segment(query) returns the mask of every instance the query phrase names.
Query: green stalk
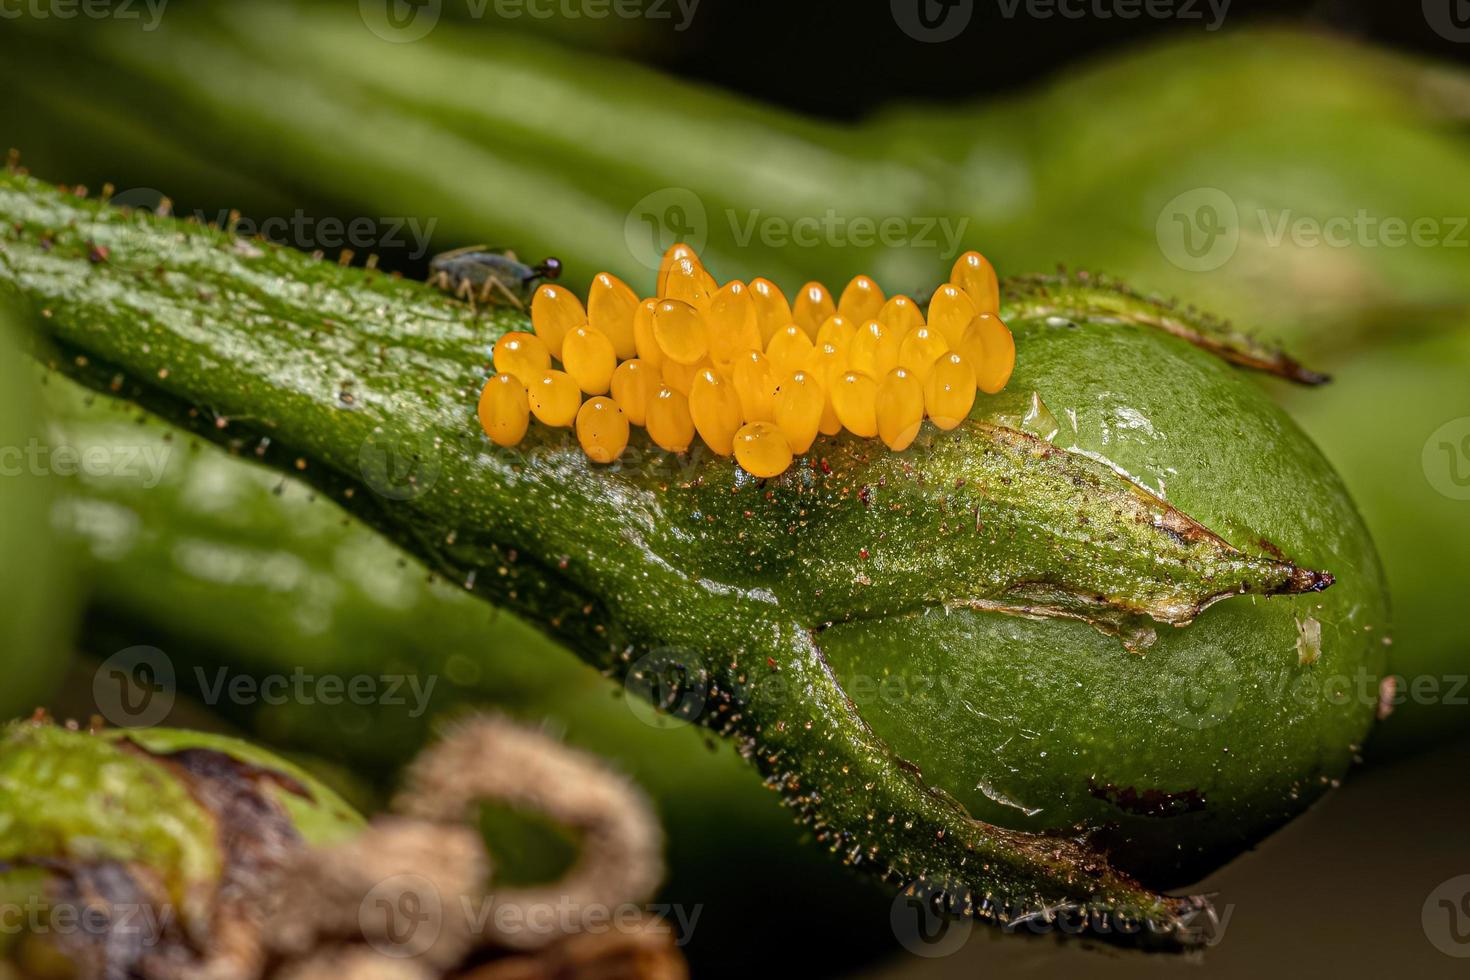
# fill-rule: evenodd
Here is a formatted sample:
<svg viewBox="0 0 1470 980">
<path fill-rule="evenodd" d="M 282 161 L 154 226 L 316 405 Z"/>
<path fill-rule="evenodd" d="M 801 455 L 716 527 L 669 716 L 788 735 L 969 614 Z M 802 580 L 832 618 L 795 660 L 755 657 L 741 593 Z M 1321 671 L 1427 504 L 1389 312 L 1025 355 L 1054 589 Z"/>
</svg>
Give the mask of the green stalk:
<svg viewBox="0 0 1470 980">
<path fill-rule="evenodd" d="M 1006 921 L 1074 909 L 1140 917 L 1146 940 L 1174 948 L 1204 941 L 1188 924 L 1203 903 L 1162 897 L 1114 869 L 1081 833 L 1029 833 L 980 822 L 874 732 L 833 669 L 826 644 L 945 608 L 1076 620 L 1147 650 L 1154 625 L 1184 626 L 1226 596 L 1314 593 L 1333 581 L 1326 571 L 1297 565 L 1266 541 L 1244 551 L 1095 458 L 1058 449 L 1045 439 L 977 419 L 895 455 L 850 438 L 826 441 L 779 481 L 753 481 L 721 459 L 669 459 L 637 440 L 638 460 L 612 469 L 590 466 L 565 434 L 538 428 L 516 451 L 493 450 L 476 431 L 472 409 L 495 335 L 526 323 L 507 312 L 479 318 L 423 286 L 238 241 L 217 231 L 111 210 L 12 175 L 0 183 L 0 213 L 9 227 L 0 274 L 31 302 L 55 345 L 54 366 L 303 477 L 468 590 L 524 614 L 610 674 L 671 674 L 695 679 L 670 700 L 736 741 L 792 806 L 843 859 L 924 891 L 938 889 L 953 909 Z M 1316 499 L 1324 545 L 1361 534 L 1329 482 L 1277 491 Z M 1355 636 L 1383 610 L 1371 557 L 1347 596 L 1364 599 L 1335 629 Z M 1325 737 L 1363 728 L 1363 711 L 1353 706 L 1321 717 Z M 1375 668 L 1367 643 L 1356 639 L 1333 656 Z M 1021 333 L 1046 326 L 1018 308 L 1007 312 Z"/>
</svg>

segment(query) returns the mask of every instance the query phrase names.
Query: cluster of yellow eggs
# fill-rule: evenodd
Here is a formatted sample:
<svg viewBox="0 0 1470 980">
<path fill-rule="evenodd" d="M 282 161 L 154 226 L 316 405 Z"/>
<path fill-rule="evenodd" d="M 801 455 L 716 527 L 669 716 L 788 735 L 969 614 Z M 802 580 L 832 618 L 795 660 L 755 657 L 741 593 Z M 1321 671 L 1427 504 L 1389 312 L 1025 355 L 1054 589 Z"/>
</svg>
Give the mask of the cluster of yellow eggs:
<svg viewBox="0 0 1470 980">
<path fill-rule="evenodd" d="M 868 276 L 854 277 L 835 302 L 826 287 L 814 282 L 803 287 L 793 304 L 767 279 L 718 283 L 690 248 L 679 243 L 664 254 L 654 298 L 642 299 L 618 277 L 600 272 L 591 285 L 585 307 L 575 294 L 556 284 L 541 285 L 531 301 L 532 332 L 508 332 L 493 347 L 494 371 L 479 400 L 479 418 L 489 438 L 503 447 L 520 443 L 533 416 L 545 425 L 572 428 L 589 459 L 609 464 L 625 450 L 632 425 L 644 427 L 653 443 L 670 452 L 686 452 L 697 436 L 717 455 L 732 456 L 755 477 L 776 477 L 820 435 L 835 435 L 844 428 L 863 438 L 877 437 L 896 452 L 912 443 L 926 417 L 941 429 L 953 429 L 970 413 L 978 390 L 993 394 L 1006 386 L 1015 362 L 1012 335 L 998 316 L 999 286 L 992 265 L 976 251 L 963 254 L 930 300 L 926 317 L 914 300 L 900 294 L 888 298 Z"/>
</svg>

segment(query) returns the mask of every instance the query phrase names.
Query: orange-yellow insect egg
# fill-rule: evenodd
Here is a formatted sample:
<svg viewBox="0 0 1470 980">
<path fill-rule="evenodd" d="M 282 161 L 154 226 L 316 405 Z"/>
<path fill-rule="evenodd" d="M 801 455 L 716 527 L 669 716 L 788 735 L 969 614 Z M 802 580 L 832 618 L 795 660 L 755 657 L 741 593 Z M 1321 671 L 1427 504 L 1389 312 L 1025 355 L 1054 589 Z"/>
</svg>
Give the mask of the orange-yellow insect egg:
<svg viewBox="0 0 1470 980">
<path fill-rule="evenodd" d="M 838 313 L 851 322 L 860 324 L 877 317 L 885 303 L 885 297 L 883 291 L 873 279 L 865 275 L 860 275 L 853 278 L 844 289 L 837 304 Z"/>
<path fill-rule="evenodd" d="M 994 268 L 984 256 L 974 251 L 966 251 L 955 263 L 950 274 L 950 282 L 964 289 L 980 313 L 999 313 L 999 284 Z"/>
<path fill-rule="evenodd" d="M 825 395 L 823 408 L 818 427 L 820 434 L 834 435 L 841 431 L 842 425 L 836 413 L 831 395 L 837 381 L 846 369 L 846 354 L 834 344 L 828 343 L 814 348 L 804 367 L 821 386 Z"/>
<path fill-rule="evenodd" d="M 862 371 L 875 378 L 882 378 L 897 365 L 899 351 L 904 335 L 876 320 L 869 320 L 856 332 L 847 347 L 847 365 L 849 369 Z"/>
<path fill-rule="evenodd" d="M 571 426 L 581 405 L 581 391 L 575 380 L 563 371 L 552 369 L 544 372 L 528 386 L 528 397 L 530 410 L 542 423 L 555 427 Z"/>
<path fill-rule="evenodd" d="M 887 300 L 877 317 L 878 321 L 901 339 L 914 328 L 924 324 L 924 317 L 918 305 L 907 296 L 900 294 Z"/>
<path fill-rule="evenodd" d="M 610 393 L 631 423 L 640 426 L 645 425 L 648 400 L 657 387 L 663 383 L 659 370 L 641 359 L 635 358 L 623 362 L 615 369 L 610 384 Z"/>
<path fill-rule="evenodd" d="M 1002 390 L 1008 382 L 1014 369 L 1016 357 L 1014 337 L 999 317 L 989 313 L 981 313 L 968 327 L 962 340 L 960 350 L 975 369 L 978 389 L 991 395 Z"/>
<path fill-rule="evenodd" d="M 927 320 L 927 326 L 940 332 L 951 349 L 956 349 L 965 330 L 978 313 L 971 299 L 960 287 L 946 283 L 938 288 L 930 301 Z"/>
<path fill-rule="evenodd" d="M 647 432 L 655 444 L 668 451 L 681 453 L 687 451 L 694 437 L 695 431 L 686 396 L 666 385 L 661 385 L 655 392 L 648 405 L 646 423 Z"/>
<path fill-rule="evenodd" d="M 639 298 L 629 286 L 615 276 L 603 271 L 595 277 L 589 289 L 586 307 L 589 325 L 606 336 L 611 342 L 617 357 L 623 359 L 638 356 L 633 322 L 639 305 Z"/>
<path fill-rule="evenodd" d="M 688 399 L 689 411 L 696 430 L 708 447 L 719 456 L 731 455 L 734 435 L 744 421 L 738 396 L 732 384 L 726 381 L 712 368 L 704 368 L 695 375 Z"/>
<path fill-rule="evenodd" d="M 851 321 L 839 314 L 834 314 L 825 321 L 819 329 L 813 345 L 819 348 L 829 343 L 844 352 L 857 331 L 857 326 L 855 322 Z"/>
<path fill-rule="evenodd" d="M 826 320 L 837 312 L 835 303 L 826 287 L 817 282 L 808 282 L 799 292 L 793 305 L 792 319 L 811 339 L 815 340 L 817 332 Z"/>
<path fill-rule="evenodd" d="M 813 344 L 811 338 L 796 323 L 789 323 L 775 334 L 765 348 L 766 355 L 779 375 L 784 376 L 802 367 L 813 352 Z"/>
<path fill-rule="evenodd" d="M 719 289 L 713 298 L 706 319 L 711 360 L 723 372 L 732 372 L 736 357 L 745 350 L 762 346 L 757 321 L 756 305 L 751 291 L 743 282 L 732 280 Z"/>
<path fill-rule="evenodd" d="M 563 342 L 562 358 L 564 370 L 573 378 L 584 392 L 596 395 L 605 394 L 609 389 L 611 378 L 617 364 L 617 358 L 612 343 L 604 334 L 590 327 L 579 327 L 569 332 Z"/>
<path fill-rule="evenodd" d="M 748 285 L 757 311 L 757 323 L 761 338 L 761 348 L 765 348 L 778 330 L 793 322 L 790 306 L 783 292 L 770 280 L 763 278 L 756 278 Z"/>
<path fill-rule="evenodd" d="M 478 417 L 487 436 L 499 446 L 514 446 L 520 442 L 526 433 L 529 422 L 529 404 L 525 385 L 516 377 L 507 373 L 500 373 L 491 377 L 483 388 L 478 405 Z"/>
<path fill-rule="evenodd" d="M 673 262 L 660 294 L 661 298 L 678 300 L 692 305 L 702 313 L 706 311 L 718 287 L 713 278 L 694 257 L 680 257 Z"/>
<path fill-rule="evenodd" d="M 734 452 L 738 463 L 753 476 L 760 478 L 768 478 L 777 476 L 789 468 L 793 460 L 793 451 L 788 439 L 781 428 L 770 422 L 758 421 L 749 423 L 739 429 L 734 440 Z"/>
<path fill-rule="evenodd" d="M 924 405 L 927 414 L 940 429 L 950 430 L 958 426 L 968 415 L 975 401 L 976 381 L 974 370 L 961 354 L 950 351 L 937 359 L 924 383 Z"/>
<path fill-rule="evenodd" d="M 826 393 L 820 382 L 805 371 L 798 370 L 789 374 L 776 391 L 773 398 L 774 421 L 786 437 L 792 451 L 798 454 L 805 453 L 816 439 L 826 400 Z"/>
<path fill-rule="evenodd" d="M 746 351 L 736 359 L 732 379 L 735 390 L 740 402 L 742 415 L 747 421 L 772 421 L 774 417 L 774 395 L 777 385 L 777 375 L 771 361 L 759 351 L 751 349 Z"/>
<path fill-rule="evenodd" d="M 493 347 L 493 363 L 497 372 L 515 376 L 524 384 L 535 379 L 542 372 L 550 368 L 551 358 L 545 343 L 534 334 L 517 331 L 505 333 Z"/>
<path fill-rule="evenodd" d="M 847 371 L 837 379 L 831 393 L 833 407 L 843 427 L 859 437 L 870 438 L 878 434 L 875 406 L 877 384 L 871 376 L 859 371 Z"/>
<path fill-rule="evenodd" d="M 535 335 L 544 342 L 551 356 L 560 358 L 563 339 L 569 331 L 587 324 L 587 316 L 582 304 L 575 294 L 563 287 L 551 284 L 542 284 L 533 296 L 531 307 L 531 318 Z"/>
<path fill-rule="evenodd" d="M 934 362 L 949 349 L 946 341 L 938 330 L 925 325 L 912 329 L 904 339 L 900 347 L 897 365 L 903 367 L 922 381 L 926 379 Z"/>
<path fill-rule="evenodd" d="M 694 378 L 698 371 L 704 367 L 710 366 L 707 357 L 693 365 L 683 365 L 666 357 L 660 367 L 661 382 L 671 387 L 682 394 L 687 398 L 691 390 Z"/>
<path fill-rule="evenodd" d="M 623 453 L 629 439 L 629 421 L 621 408 L 613 399 L 601 395 L 587 400 L 578 411 L 575 422 L 577 438 L 585 454 L 595 463 L 610 463 Z"/>
<path fill-rule="evenodd" d="M 662 256 L 656 280 L 656 294 L 661 297 L 665 295 L 665 288 L 673 263 L 681 259 L 690 258 L 697 262 L 699 261 L 696 251 L 686 243 L 678 242 L 669 247 Z"/>
<path fill-rule="evenodd" d="M 704 318 L 696 308 L 687 302 L 676 299 L 664 299 L 657 304 L 653 317 L 654 335 L 660 350 L 664 356 L 682 365 L 693 365 L 709 353 L 707 330 Z"/>
<path fill-rule="evenodd" d="M 879 437 L 893 452 L 901 451 L 911 444 L 920 430 L 925 409 L 923 385 L 909 371 L 900 367 L 890 371 L 878 385 L 875 406 Z"/>
<path fill-rule="evenodd" d="M 633 324 L 635 342 L 638 357 L 652 367 L 658 367 L 665 357 L 658 345 L 654 331 L 654 316 L 659 300 L 650 298 L 642 301 L 636 309 Z"/>
</svg>

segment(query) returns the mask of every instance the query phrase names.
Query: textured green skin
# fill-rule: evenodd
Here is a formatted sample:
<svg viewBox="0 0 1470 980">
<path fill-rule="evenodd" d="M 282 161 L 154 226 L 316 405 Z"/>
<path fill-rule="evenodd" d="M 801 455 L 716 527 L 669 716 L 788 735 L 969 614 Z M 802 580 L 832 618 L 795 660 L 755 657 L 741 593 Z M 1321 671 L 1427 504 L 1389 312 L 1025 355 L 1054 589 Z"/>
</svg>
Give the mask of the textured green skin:
<svg viewBox="0 0 1470 980">
<path fill-rule="evenodd" d="M 857 703 L 865 718 L 904 756 L 919 762 L 928 777 L 951 790 L 975 817 L 1016 827 L 1110 826 L 1102 836 L 1116 861 L 1152 882 L 1187 883 L 1295 814 L 1343 773 L 1363 742 L 1386 659 L 1384 585 L 1375 554 L 1345 489 L 1319 451 L 1234 370 L 1148 328 L 1129 325 L 1050 326 L 1033 321 L 1017 331 L 1018 369 L 1005 395 L 981 404 L 985 416 L 1004 421 L 1023 416 L 1030 392 L 1037 392 L 1061 425 L 1054 443 L 1104 457 L 1239 546 L 1266 539 L 1304 562 L 1340 571 L 1338 584 L 1322 594 L 1221 603 L 1187 629 L 1162 628 L 1145 658 L 1120 656 L 1115 642 L 1083 626 L 958 612 L 901 617 L 826 631 L 822 646 L 840 675 L 891 679 Z M 1089 783 L 1204 796 L 1204 809 L 1165 817 L 1135 815 L 1089 793 Z M 1323 624 L 1320 659 L 1310 667 L 1297 662 L 1297 620 L 1311 616 Z M 997 803 L 978 787 L 981 782 L 1015 805 Z M 884 692 L 913 690 L 912 703 Z M 1283 489 L 1311 487 L 1308 497 Z M 893 650 L 910 651 L 895 665 Z M 1225 423 L 1200 425 L 1204 415 Z"/>
<path fill-rule="evenodd" d="M 1048 605 L 1075 615 L 1082 596 L 1099 595 L 1107 606 L 1181 623 L 1230 584 L 1270 593 L 1301 574 L 1283 563 L 1239 554 L 1204 533 L 1164 532 L 1169 515 L 1105 466 L 975 424 L 898 457 L 843 440 L 820 447 L 833 477 L 820 481 L 802 469 L 762 489 L 716 459 L 675 474 L 599 470 L 542 430 L 519 453 L 494 452 L 464 435 L 483 360 L 484 327 L 426 291 L 278 252 L 249 257 L 213 232 L 183 232 L 66 199 L 27 180 L 10 179 L 0 209 L 17 227 L 6 249 L 7 276 L 46 314 L 43 321 L 69 352 L 56 362 L 93 382 L 108 384 L 115 364 L 147 382 L 128 395 L 182 421 L 193 402 L 272 436 L 263 458 L 286 462 L 455 576 L 476 572 L 474 590 L 529 612 L 587 657 L 614 670 L 661 646 L 711 676 L 714 702 L 701 721 L 739 735 L 756 762 L 835 849 L 896 879 L 960 880 L 959 908 L 984 915 L 1070 903 L 1141 909 L 1173 945 L 1190 941 L 1174 917 L 1184 907 L 1160 901 L 1108 868 L 1097 853 L 1061 837 L 1034 837 L 975 822 L 872 734 L 834 679 L 811 630 L 837 614 L 890 615 L 943 602 Z M 418 496 L 400 503 L 374 499 L 357 485 L 360 448 L 376 431 L 419 442 L 425 479 Z M 813 583 L 840 590 L 860 548 L 907 536 L 914 550 L 934 531 L 954 535 L 949 548 L 872 563 L 873 593 L 852 592 L 853 610 L 837 608 Z M 1322 519 L 1316 498 L 1338 496 L 1333 487 L 1284 484 L 1270 489 L 1296 499 L 1302 520 Z M 956 531 L 978 512 L 997 561 Z M 1210 409 L 1187 396 L 1183 409 L 1198 426 L 1215 420 Z M 1366 574 L 1350 590 L 1370 606 L 1381 598 Z M 112 258 L 88 268 L 87 240 L 108 245 Z M 947 553 L 973 547 L 973 567 L 951 568 Z M 874 517 L 861 521 L 861 485 L 875 495 Z M 1256 424 L 1269 429 L 1287 425 L 1262 404 Z M 1371 668 L 1374 646 L 1361 639 L 1352 659 Z M 48 251 L 33 244 L 44 228 L 59 229 Z M 938 495 L 923 501 L 913 486 L 927 479 Z M 1007 481 L 1027 487 L 1032 497 L 1007 496 Z M 1175 344 L 1179 364 L 1204 356 Z M 1351 706 L 1363 729 L 1372 706 Z M 1009 545 L 1011 536 L 1030 537 L 1030 548 Z"/>
<path fill-rule="evenodd" d="M 1350 412 L 1328 412 L 1325 404 L 1384 404 L 1385 431 L 1408 450 L 1448 417 L 1426 403 L 1416 374 L 1386 388 L 1369 351 L 1390 339 L 1463 335 L 1470 298 L 1462 246 L 1393 247 L 1356 240 L 1345 247 L 1272 244 L 1255 213 L 1319 220 L 1347 217 L 1454 219 L 1470 210 L 1470 147 L 1459 124 L 1470 83 L 1464 72 L 1316 34 L 1238 29 L 1152 46 L 1081 69 L 1019 97 L 966 107 L 903 107 L 855 127 L 816 125 L 620 64 L 567 53 L 478 23 L 464 29 L 446 23 L 413 45 L 377 43 L 352 12 L 282 1 L 172 12 L 159 32 L 144 35 L 127 24 L 16 21 L 1 65 L 17 119 L 13 139 L 48 175 L 157 187 L 213 211 L 235 205 L 256 216 L 287 214 L 300 205 L 347 214 L 437 215 L 444 248 L 488 237 L 560 253 L 577 283 L 599 269 L 647 277 L 623 239 L 627 211 L 650 190 L 677 186 L 697 193 L 709 212 L 709 253 L 725 275 L 770 275 L 788 289 L 813 276 L 837 283 L 862 270 L 895 289 L 927 287 L 941 258 L 934 248 L 793 248 L 736 239 L 723 210 L 769 217 L 927 215 L 969 221 L 965 241 L 981 243 L 1003 271 L 1065 264 L 1109 271 L 1142 288 L 1176 293 L 1289 340 L 1296 351 L 1339 377 L 1332 399 L 1291 402 L 1364 500 L 1370 529 L 1383 547 L 1401 607 L 1395 669 L 1411 678 L 1463 675 L 1458 603 L 1470 583 L 1458 556 L 1470 548 L 1470 524 L 1409 467 L 1355 466 L 1361 428 Z M 1221 188 L 1237 203 L 1245 227 L 1237 253 L 1222 267 L 1202 273 L 1176 267 L 1162 251 L 1154 223 L 1167 201 L 1196 187 Z M 1465 703 L 1404 703 L 1373 740 L 1401 744 L 1470 722 Z M 1431 354 L 1422 370 L 1444 370 Z"/>
<path fill-rule="evenodd" d="M 812 950 L 802 969 L 841 971 L 881 945 L 888 901 L 876 889 L 854 888 L 850 875 L 799 840 L 800 834 L 747 765 L 728 746 L 713 752 L 700 729 L 652 727 L 601 676 L 518 618 L 467 595 L 458 584 L 430 578 L 422 566 L 301 482 L 233 456 L 121 401 L 98 395 L 53 374 L 44 393 L 55 444 L 168 454 L 161 481 L 86 473 L 63 484 L 57 514 L 65 534 L 76 536 L 88 561 L 92 609 L 83 638 L 99 656 L 140 643 L 160 647 L 172 660 L 180 693 L 201 701 L 218 670 L 258 678 L 301 670 L 314 677 L 410 673 L 435 680 L 430 710 L 411 718 L 411 705 L 298 703 L 236 705 L 227 700 L 207 705 L 268 743 L 344 763 L 385 790 L 396 784 L 397 770 L 424 746 L 446 714 L 489 706 L 556 733 L 637 781 L 651 795 L 666 833 L 669 877 L 660 899 L 706 907 L 690 955 L 697 963 L 706 949 L 728 966 L 768 894 L 770 866 L 788 869 L 782 893 L 815 925 L 861 922 L 881 911 L 865 942 Z M 525 840 L 511 825 L 495 827 L 491 841 L 499 870 L 539 856 L 537 840 Z"/>
<path fill-rule="evenodd" d="M 268 789 L 286 808 L 306 843 L 321 844 L 343 839 L 361 828 L 363 819 L 330 790 L 293 765 L 235 738 L 178 730 L 74 732 L 55 725 L 22 721 L 9 724 L 0 740 L 0 862 L 48 859 L 85 863 L 116 861 L 144 866 L 160 877 L 188 923 L 206 923 L 223 866 L 215 820 L 183 783 L 160 762 L 115 746 L 118 739 L 130 739 L 150 752 L 167 753 L 192 748 L 210 749 L 291 776 L 311 793 L 311 801 L 272 786 Z M 13 873 L 29 877 L 33 872 L 23 863 Z"/>
<path fill-rule="evenodd" d="M 4 615 L 0 617 L 0 652 L 7 680 L 0 687 L 0 719 L 26 713 L 43 703 L 62 675 L 69 660 L 74 602 L 69 590 L 74 570 L 70 553 L 50 530 L 49 514 L 54 500 L 56 478 L 32 473 L 26 454 L 29 441 L 41 437 L 38 394 L 14 333 L 9 309 L 0 308 L 0 450 L 6 451 L 5 467 L 18 467 L 21 472 L 0 474 L 0 555 L 10 556 L 0 564 L 0 594 L 5 597 Z M 22 455 L 12 458 L 11 449 L 19 450 Z"/>
</svg>

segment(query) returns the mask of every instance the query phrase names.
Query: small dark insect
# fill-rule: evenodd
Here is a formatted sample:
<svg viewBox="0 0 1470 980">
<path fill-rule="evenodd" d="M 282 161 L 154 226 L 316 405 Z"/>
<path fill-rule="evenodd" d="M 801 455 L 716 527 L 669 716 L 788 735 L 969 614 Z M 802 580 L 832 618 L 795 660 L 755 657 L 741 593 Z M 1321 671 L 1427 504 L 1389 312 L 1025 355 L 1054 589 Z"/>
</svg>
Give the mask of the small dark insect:
<svg viewBox="0 0 1470 980">
<path fill-rule="evenodd" d="M 431 261 L 428 283 L 470 303 L 473 308 L 477 303 L 491 305 L 503 304 L 524 310 L 539 280 L 559 278 L 562 270 L 560 259 L 549 257 L 536 266 L 523 264 L 511 250 L 488 249 L 484 246 L 469 246 L 437 255 Z"/>
</svg>

